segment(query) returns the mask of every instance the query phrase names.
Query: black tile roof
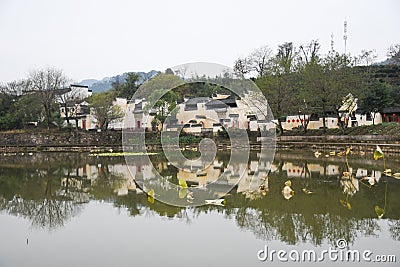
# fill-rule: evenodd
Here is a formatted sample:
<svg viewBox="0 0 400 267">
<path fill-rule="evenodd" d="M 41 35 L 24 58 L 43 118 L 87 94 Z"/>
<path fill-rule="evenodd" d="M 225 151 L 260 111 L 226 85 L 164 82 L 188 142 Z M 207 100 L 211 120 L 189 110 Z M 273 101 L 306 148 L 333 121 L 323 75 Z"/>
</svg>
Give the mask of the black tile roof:
<svg viewBox="0 0 400 267">
<path fill-rule="evenodd" d="M 387 113 L 385 114 L 392 113 L 400 113 L 400 107 L 385 107 L 387 108 L 383 108 L 382 113 Z"/>
</svg>

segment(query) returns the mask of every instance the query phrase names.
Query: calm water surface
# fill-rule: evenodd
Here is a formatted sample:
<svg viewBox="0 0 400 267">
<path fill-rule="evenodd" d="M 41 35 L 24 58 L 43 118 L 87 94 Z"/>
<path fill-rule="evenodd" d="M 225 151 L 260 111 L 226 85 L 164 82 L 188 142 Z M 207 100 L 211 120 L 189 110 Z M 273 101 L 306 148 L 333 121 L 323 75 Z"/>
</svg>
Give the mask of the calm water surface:
<svg viewBox="0 0 400 267">
<path fill-rule="evenodd" d="M 228 179 L 219 185 L 222 191 L 225 185 L 237 182 L 237 174 L 245 167 L 248 174 L 256 174 L 257 180 L 245 176 L 226 198 L 226 206 L 211 205 L 186 208 L 170 206 L 156 201 L 152 203 L 135 183 L 134 178 L 151 176 L 151 169 L 140 156 L 136 156 L 130 175 L 123 157 L 93 157 L 86 154 L 67 154 L 41 153 L 0 156 L 0 266 L 208 266 L 256 266 L 289 265 L 278 260 L 261 262 L 257 257 L 257 252 L 267 246 L 271 250 L 301 250 L 315 249 L 317 253 L 330 247 L 334 248 L 337 240 L 344 239 L 347 243 L 347 249 L 370 250 L 376 255 L 395 255 L 398 263 L 381 263 L 382 266 L 398 266 L 400 259 L 400 181 L 383 175 L 383 162 L 372 160 L 372 155 L 350 155 L 348 162 L 342 157 L 323 155 L 317 159 L 312 152 L 290 151 L 279 151 L 276 155 L 273 163 L 265 162 L 260 165 L 257 152 L 252 153 L 247 166 L 228 166 L 229 154 L 220 153 L 210 170 L 196 176 L 187 176 L 168 164 L 162 154 L 152 156 L 151 160 L 158 171 L 175 183 L 181 178 L 186 180 L 190 186 L 206 184 L 224 171 L 229 171 Z M 294 196 L 282 195 L 282 189 L 286 180 L 291 180 L 291 187 L 295 192 Z M 399 159 L 393 158 L 387 161 L 387 166 L 400 173 Z M 327 259 L 323 264 L 339 265 L 346 264 L 340 261 L 332 262 Z M 352 173 L 352 177 L 344 179 L 342 173 L 348 170 Z M 180 191 L 177 195 L 184 201 L 190 201 Z M 369 180 L 363 180 L 364 176 L 374 177 Z M 268 167 L 272 171 L 266 176 Z"/>
</svg>

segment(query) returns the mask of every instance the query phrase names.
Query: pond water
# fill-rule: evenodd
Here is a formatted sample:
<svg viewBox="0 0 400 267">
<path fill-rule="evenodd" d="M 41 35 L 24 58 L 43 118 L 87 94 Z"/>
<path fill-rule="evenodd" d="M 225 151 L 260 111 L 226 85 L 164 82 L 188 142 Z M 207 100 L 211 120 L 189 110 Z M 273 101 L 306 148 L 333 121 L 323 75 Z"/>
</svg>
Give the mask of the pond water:
<svg viewBox="0 0 400 267">
<path fill-rule="evenodd" d="M 383 160 L 375 161 L 371 155 L 349 155 L 347 163 L 345 157 L 322 155 L 317 159 L 312 151 L 277 151 L 273 162 L 260 163 L 258 152 L 252 152 L 245 170 L 247 175 L 225 196 L 226 206 L 208 205 L 196 207 L 175 207 L 148 198 L 138 186 L 134 179 L 151 176 L 151 169 L 141 155 L 135 156 L 129 173 L 124 157 L 97 157 L 82 153 L 39 153 L 0 156 L 0 266 L 207 266 L 263 266 L 286 265 L 296 260 L 298 250 L 299 256 L 297 265 L 309 265 L 309 261 L 301 259 L 305 250 L 316 251 L 317 262 L 311 264 L 343 265 L 365 265 L 365 260 L 386 259 L 382 266 L 396 266 L 400 260 L 400 180 L 383 175 Z M 206 184 L 225 170 L 230 174 L 224 181 L 227 186 L 234 184 L 243 166 L 228 166 L 229 153 L 219 153 L 210 170 L 195 176 L 186 176 L 168 163 L 163 154 L 151 155 L 151 160 L 157 171 L 174 183 L 184 178 L 190 187 Z M 356 250 L 360 252 L 371 251 L 363 260 L 348 263 L 342 256 L 349 250 Z M 387 159 L 386 165 L 394 171 L 400 172 L 399 158 Z M 295 194 L 283 194 L 282 190 L 289 179 Z M 177 198 L 184 202 L 189 201 L 188 192 L 176 192 Z M 337 256 L 326 253 L 323 262 L 318 262 L 323 250 L 336 250 Z M 270 255 L 271 250 L 288 252 L 280 258 L 275 254 Z M 342 177 L 345 171 L 352 173 L 349 177 Z M 265 261 L 261 261 L 265 254 L 270 256 Z M 256 179 L 250 179 L 250 174 L 255 174 Z M 225 186 L 221 182 L 221 194 Z"/>
</svg>

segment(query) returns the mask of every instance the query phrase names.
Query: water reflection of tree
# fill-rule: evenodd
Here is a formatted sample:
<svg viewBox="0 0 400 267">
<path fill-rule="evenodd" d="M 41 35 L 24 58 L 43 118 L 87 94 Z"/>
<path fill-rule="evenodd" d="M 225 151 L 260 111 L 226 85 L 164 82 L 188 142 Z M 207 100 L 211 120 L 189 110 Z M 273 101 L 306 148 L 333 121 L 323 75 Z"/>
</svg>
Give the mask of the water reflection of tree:
<svg viewBox="0 0 400 267">
<path fill-rule="evenodd" d="M 9 201 L 3 201 L 1 205 L 1 209 L 12 215 L 21 216 L 31 221 L 33 226 L 45 229 L 52 230 L 60 228 L 71 218 L 77 215 L 81 210 L 80 206 L 70 201 L 51 198 L 46 198 L 39 200 L 26 200 L 16 197 Z"/>
<path fill-rule="evenodd" d="M 130 194 L 116 198 L 115 202 L 115 206 L 120 207 L 127 208 L 131 216 L 147 216 L 151 217 L 156 215 L 170 219 L 177 218 L 189 223 L 192 221 L 188 213 L 188 209 L 173 206 L 157 201 L 152 204 L 149 203 L 145 194 L 137 194 L 134 192 L 130 193 Z"/>
<path fill-rule="evenodd" d="M 400 241 L 400 220 L 393 220 L 389 221 L 389 230 L 391 234 L 391 237 L 395 240 Z"/>
<path fill-rule="evenodd" d="M 380 229 L 375 220 L 370 218 L 362 219 L 347 218 L 339 215 L 325 214 L 315 214 L 310 216 L 304 214 L 276 213 L 272 212 L 266 213 L 252 209 L 239 210 L 236 219 L 239 227 L 252 231 L 258 238 L 266 240 L 277 239 L 290 244 L 296 244 L 300 242 L 310 242 L 316 245 L 321 245 L 325 239 L 333 243 L 336 239 L 343 238 L 352 243 L 359 234 L 372 234 Z"/>
<path fill-rule="evenodd" d="M 244 195 L 233 193 L 227 197 L 227 207 L 205 206 L 188 209 L 170 206 L 160 202 L 149 203 L 145 194 L 137 192 L 131 192 L 123 196 L 118 196 L 116 192 L 125 178 L 111 173 L 108 164 L 120 163 L 121 159 L 90 159 L 92 165 L 97 166 L 98 177 L 90 183 L 89 192 L 95 200 L 104 200 L 114 204 L 118 208 L 127 209 L 131 216 L 157 216 L 178 219 L 188 223 L 202 214 L 216 212 L 229 219 L 233 219 L 241 229 L 250 230 L 258 239 L 269 240 L 278 239 L 289 244 L 296 244 L 302 242 L 310 242 L 317 245 L 327 241 L 332 242 L 339 238 L 344 238 L 351 243 L 359 236 L 369 236 L 377 234 L 380 230 L 373 207 L 379 199 L 372 199 L 369 190 L 361 190 L 352 197 L 352 210 L 344 209 L 338 202 L 343 196 L 337 176 L 329 176 L 326 172 L 327 164 L 324 158 L 321 163 L 325 170 L 321 173 L 316 173 L 310 170 L 308 161 L 300 159 L 293 162 L 304 169 L 307 177 L 292 179 L 293 187 L 296 191 L 295 195 L 290 201 L 286 201 L 280 193 L 284 181 L 289 178 L 283 168 L 285 160 L 280 159 L 276 160 L 277 172 L 269 175 L 269 193 L 264 197 L 250 201 Z M 40 168 L 24 168 L 12 169 L 2 168 L 0 175 L 0 209 L 12 214 L 28 218 L 35 226 L 48 229 L 55 229 L 64 225 L 66 221 L 78 214 L 81 209 L 81 201 L 73 197 L 73 188 L 60 187 L 61 179 L 67 177 L 76 170 L 77 166 L 81 166 L 87 159 L 73 159 L 71 164 L 63 162 L 61 166 L 52 162 L 49 166 L 42 164 Z M 389 230 L 394 239 L 400 240 L 399 203 L 397 199 L 398 193 L 398 187 L 389 187 L 387 215 L 389 219 Z M 314 195 L 306 195 L 301 192 L 302 187 L 310 188 L 317 193 Z M 384 188 L 379 186 L 375 189 L 377 196 L 382 196 Z M 173 176 L 176 171 L 172 169 L 161 169 L 167 174 Z"/>
<path fill-rule="evenodd" d="M 108 164 L 102 164 L 97 166 L 97 170 L 98 176 L 96 180 L 92 184 L 90 188 L 90 192 L 93 197 L 97 200 L 103 200 L 107 201 L 114 202 L 116 198 L 116 191 L 120 186 L 125 179 L 122 175 L 118 175 L 110 172 Z"/>
<path fill-rule="evenodd" d="M 190 214 L 195 218 L 200 215 L 211 212 L 217 212 L 228 218 L 235 220 L 240 228 L 250 230 L 258 238 L 265 240 L 279 239 L 289 244 L 296 244 L 300 242 L 308 242 L 317 245 L 327 242 L 333 243 L 340 238 L 346 239 L 349 243 L 353 243 L 355 239 L 361 236 L 371 236 L 378 235 L 381 230 L 373 210 L 366 207 L 373 207 L 375 201 L 367 190 L 363 190 L 352 197 L 352 210 L 343 209 L 339 200 L 344 196 L 340 186 L 339 173 L 331 174 L 327 172 L 328 164 L 325 158 L 321 163 L 323 169 L 321 173 L 311 172 L 307 160 L 299 159 L 292 163 L 299 166 L 304 170 L 304 175 L 293 179 L 293 187 L 297 190 L 294 198 L 289 201 L 284 200 L 280 193 L 283 182 L 289 178 L 283 168 L 285 161 L 278 159 L 276 173 L 270 175 L 270 191 L 266 197 L 250 201 L 241 194 L 232 193 L 227 199 L 227 207 L 206 206 L 198 207 L 191 210 Z M 152 216 L 157 215 L 170 218 L 184 218 L 187 214 L 187 209 L 172 207 L 157 201 L 153 204 L 148 203 L 146 195 L 132 193 L 127 196 L 116 198 L 116 205 L 120 207 L 127 207 L 132 215 Z M 301 188 L 311 188 L 316 194 L 308 195 L 302 192 Z M 395 223 L 391 232 L 393 237 L 397 234 Z M 392 211 L 390 216 L 394 217 L 398 216 L 398 212 Z M 186 221 L 191 220 L 190 215 Z"/>
<path fill-rule="evenodd" d="M 54 167 L 48 165 L 40 169 L 3 169 L 4 175 L 0 175 L 0 185 L 8 185 L 4 187 L 0 187 L 0 193 L 3 197 L 0 205 L 0 209 L 5 211 L 9 214 L 23 217 L 31 221 L 33 226 L 50 230 L 56 229 L 61 227 L 71 218 L 80 212 L 81 206 L 74 201 L 58 194 L 58 190 L 60 186 L 60 181 L 64 174 L 64 169 L 58 166 Z"/>
</svg>

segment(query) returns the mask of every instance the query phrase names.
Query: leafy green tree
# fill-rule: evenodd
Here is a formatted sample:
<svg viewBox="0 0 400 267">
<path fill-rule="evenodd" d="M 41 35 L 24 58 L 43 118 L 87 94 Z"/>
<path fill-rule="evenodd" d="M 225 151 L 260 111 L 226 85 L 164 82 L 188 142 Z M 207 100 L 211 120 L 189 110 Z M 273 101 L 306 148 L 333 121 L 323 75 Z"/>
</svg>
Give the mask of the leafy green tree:
<svg viewBox="0 0 400 267">
<path fill-rule="evenodd" d="M 308 61 L 304 66 L 301 72 L 301 76 L 303 92 L 308 99 L 307 104 L 309 110 L 321 114 L 322 118 L 324 132 L 326 129 L 326 117 L 329 112 L 333 112 L 337 118 L 339 126 L 343 132 L 347 125 L 345 117 L 348 114 L 340 110 L 343 104 L 344 98 L 351 93 L 354 96 L 358 96 L 360 92 L 360 82 L 361 78 L 359 74 L 352 66 L 351 59 L 345 55 L 342 55 L 332 50 L 326 57 Z"/>
<path fill-rule="evenodd" d="M 36 94 L 27 94 L 22 96 L 15 102 L 14 107 L 12 113 L 18 124 L 18 128 L 23 128 L 27 126 L 29 122 L 38 122 L 43 120 L 43 108 L 40 102 L 40 97 Z"/>
<path fill-rule="evenodd" d="M 18 96 L 11 96 L 0 92 L 0 129 L 3 130 L 21 129 L 26 127 L 29 122 L 37 122 L 42 120 L 42 107 L 39 98 L 37 94 L 29 94 Z"/>
<path fill-rule="evenodd" d="M 280 132 L 283 133 L 282 123 L 286 115 L 294 112 L 293 108 L 293 104 L 296 100 L 295 95 L 299 80 L 297 75 L 295 72 L 295 61 L 296 53 L 292 43 L 285 43 L 280 45 L 277 53 L 264 68 L 263 75 L 258 77 L 255 81 L 258 86 L 261 90 L 266 98 L 271 109 L 275 117 L 277 117 L 277 126 Z"/>
<path fill-rule="evenodd" d="M 346 97 L 350 94 L 354 97 L 359 97 L 361 86 L 361 77 L 358 72 L 354 69 L 352 59 L 348 56 L 337 53 L 329 53 L 328 55 L 324 60 L 325 79 L 328 85 L 325 91 L 329 97 L 328 102 L 330 109 L 333 110 L 338 120 L 338 125 L 344 134 L 349 122 L 344 117 L 348 115 L 346 112 L 340 111 L 340 107 L 345 106 Z"/>
<path fill-rule="evenodd" d="M 168 115 L 176 106 L 177 100 L 179 96 L 173 89 L 178 87 L 184 85 L 184 81 L 180 78 L 172 74 L 159 73 L 154 77 L 147 82 L 142 85 L 139 92 L 137 93 L 137 97 L 145 98 L 147 102 L 144 108 L 144 112 L 149 113 L 155 113 L 154 118 L 151 123 L 153 127 L 158 124 L 164 125 L 163 124 Z"/>
<path fill-rule="evenodd" d="M 315 107 L 316 103 L 314 94 L 316 89 L 321 81 L 318 75 L 322 72 L 319 68 L 321 61 L 321 57 L 319 53 L 320 47 L 320 43 L 316 40 L 312 40 L 311 42 L 305 45 L 300 45 L 297 61 L 298 59 L 298 79 L 299 77 L 298 92 L 294 95 L 296 100 L 293 104 L 296 110 L 298 110 L 299 118 L 301 122 L 304 133 L 308 131 L 309 119 L 306 115 L 311 115 L 315 111 Z"/>
<path fill-rule="evenodd" d="M 113 88 L 116 92 L 116 96 L 118 97 L 125 98 L 129 100 L 131 99 L 137 90 L 140 85 L 139 82 L 139 78 L 140 78 L 138 74 L 131 72 L 126 74 L 128 75 L 127 76 L 124 83 L 120 83 L 119 81 L 119 77 L 117 77 L 117 81 L 112 84 Z"/>
<path fill-rule="evenodd" d="M 94 94 L 89 98 L 90 107 L 93 115 L 96 119 L 98 123 L 98 127 L 103 130 L 107 130 L 108 126 L 111 122 L 117 121 L 123 118 L 124 114 L 120 107 L 118 105 L 114 105 L 113 103 L 115 99 L 115 91 L 111 90 L 105 92 Z"/>
<path fill-rule="evenodd" d="M 375 123 L 375 113 L 382 112 L 383 108 L 393 105 L 393 99 L 391 95 L 392 89 L 390 85 L 386 83 L 376 80 L 374 84 L 366 93 L 364 98 L 361 102 L 361 109 L 370 114 L 374 125 Z"/>
<path fill-rule="evenodd" d="M 152 122 L 151 123 L 153 127 L 158 124 L 159 124 L 163 125 L 168 115 L 169 114 L 174 110 L 177 105 L 177 101 L 178 97 L 176 93 L 173 91 L 167 91 L 161 98 L 156 101 L 153 107 L 153 112 L 155 112 L 154 118 Z M 160 93 L 156 91 L 155 90 L 154 95 L 155 96 L 151 95 L 149 99 L 151 101 L 150 102 Z"/>
<path fill-rule="evenodd" d="M 326 116 L 331 111 L 338 119 L 338 123 L 343 132 L 347 125 L 345 117 L 349 115 L 341 109 L 346 96 L 362 97 L 362 75 L 354 66 L 353 60 L 348 56 L 340 54 L 331 50 L 325 57 L 321 57 L 319 53 L 320 45 L 318 41 L 314 40 L 308 44 L 301 45 L 297 50 L 290 41 L 278 46 L 277 54 L 273 55 L 266 53 L 253 53 L 247 57 L 238 59 L 235 63 L 235 73 L 240 77 L 253 72 L 259 74 L 254 80 L 265 96 L 272 111 L 277 120 L 277 128 L 283 133 L 282 120 L 289 114 L 299 114 L 304 131 L 307 131 L 308 123 L 305 114 L 318 113 L 322 115 L 324 131 L 326 127 Z M 365 50 L 360 58 L 369 64 L 374 61 L 374 52 Z M 255 55 L 259 55 L 258 60 L 254 61 Z"/>
</svg>

